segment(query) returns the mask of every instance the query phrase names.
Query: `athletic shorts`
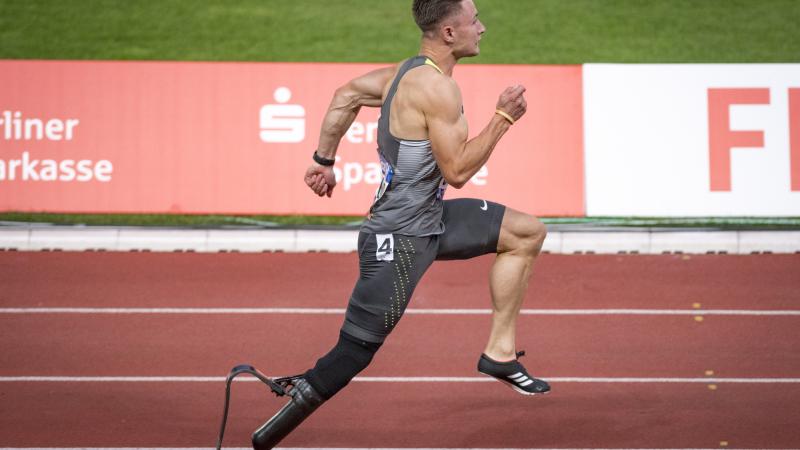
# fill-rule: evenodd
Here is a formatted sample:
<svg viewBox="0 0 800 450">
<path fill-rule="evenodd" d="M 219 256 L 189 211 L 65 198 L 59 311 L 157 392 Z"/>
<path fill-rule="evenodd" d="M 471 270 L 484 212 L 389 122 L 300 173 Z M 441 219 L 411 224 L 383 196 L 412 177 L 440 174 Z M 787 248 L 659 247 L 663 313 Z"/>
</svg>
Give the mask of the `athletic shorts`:
<svg viewBox="0 0 800 450">
<path fill-rule="evenodd" d="M 350 298 L 342 331 L 364 341 L 381 343 L 396 325 L 402 316 L 417 284 L 434 260 L 460 260 L 496 252 L 505 206 L 496 203 L 473 199 L 455 199 L 444 201 L 443 221 L 446 229 L 442 235 L 420 237 L 360 232 L 358 242 L 360 275 Z"/>
</svg>

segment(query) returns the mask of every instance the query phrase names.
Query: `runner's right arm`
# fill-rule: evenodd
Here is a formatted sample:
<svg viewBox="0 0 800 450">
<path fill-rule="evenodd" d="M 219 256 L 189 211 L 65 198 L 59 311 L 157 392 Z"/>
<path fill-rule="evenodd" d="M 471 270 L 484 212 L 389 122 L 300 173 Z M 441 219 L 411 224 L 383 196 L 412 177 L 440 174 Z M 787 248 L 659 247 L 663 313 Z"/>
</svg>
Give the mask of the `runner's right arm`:
<svg viewBox="0 0 800 450">
<path fill-rule="evenodd" d="M 397 68 L 393 66 L 375 70 L 352 80 L 343 86 L 337 89 L 322 123 L 317 153 L 320 157 L 333 160 L 336 154 L 338 146 L 342 138 L 352 124 L 362 106 L 377 107 L 382 106 L 382 96 L 385 87 L 390 81 Z M 322 166 L 314 162 L 307 170 L 305 176 L 305 182 L 317 195 L 330 197 L 336 184 L 335 177 L 331 166 Z"/>
<path fill-rule="evenodd" d="M 333 159 L 340 141 L 355 119 L 362 106 L 377 107 L 382 106 L 382 97 L 383 91 L 397 68 L 393 66 L 376 70 L 354 79 L 337 89 L 322 123 L 317 153 L 324 158 Z"/>
</svg>

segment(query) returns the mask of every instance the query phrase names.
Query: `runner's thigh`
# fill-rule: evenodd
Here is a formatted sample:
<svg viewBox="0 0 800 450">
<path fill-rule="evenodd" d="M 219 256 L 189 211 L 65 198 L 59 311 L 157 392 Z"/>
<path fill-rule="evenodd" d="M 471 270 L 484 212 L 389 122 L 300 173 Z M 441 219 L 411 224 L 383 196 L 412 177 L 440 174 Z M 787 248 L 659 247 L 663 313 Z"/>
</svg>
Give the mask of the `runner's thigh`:
<svg viewBox="0 0 800 450">
<path fill-rule="evenodd" d="M 417 284 L 436 256 L 436 236 L 418 238 L 400 235 L 383 235 L 362 232 L 359 236 L 359 255 L 360 275 L 349 302 L 342 331 L 360 339 L 372 342 L 382 342 L 393 329 L 402 316 Z"/>
<path fill-rule="evenodd" d="M 440 236 L 438 253 L 436 259 L 441 260 L 466 259 L 490 253 L 496 253 L 500 231 L 505 210 L 505 206 L 497 203 L 476 199 L 454 199 L 444 201 L 444 211 L 443 220 L 445 224 L 445 233 Z"/>
</svg>

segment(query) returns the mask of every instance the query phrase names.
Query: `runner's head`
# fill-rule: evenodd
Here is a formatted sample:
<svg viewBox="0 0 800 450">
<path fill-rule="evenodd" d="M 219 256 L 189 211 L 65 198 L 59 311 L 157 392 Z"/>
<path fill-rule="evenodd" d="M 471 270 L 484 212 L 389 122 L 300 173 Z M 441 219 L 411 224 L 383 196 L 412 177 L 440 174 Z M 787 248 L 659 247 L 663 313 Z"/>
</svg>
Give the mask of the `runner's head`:
<svg viewBox="0 0 800 450">
<path fill-rule="evenodd" d="M 457 58 L 479 55 L 479 43 L 481 36 L 486 30 L 478 18 L 478 12 L 472 0 L 414 0 L 412 8 L 415 21 L 423 33 L 423 38 L 441 42 L 451 48 L 453 55 Z"/>
</svg>

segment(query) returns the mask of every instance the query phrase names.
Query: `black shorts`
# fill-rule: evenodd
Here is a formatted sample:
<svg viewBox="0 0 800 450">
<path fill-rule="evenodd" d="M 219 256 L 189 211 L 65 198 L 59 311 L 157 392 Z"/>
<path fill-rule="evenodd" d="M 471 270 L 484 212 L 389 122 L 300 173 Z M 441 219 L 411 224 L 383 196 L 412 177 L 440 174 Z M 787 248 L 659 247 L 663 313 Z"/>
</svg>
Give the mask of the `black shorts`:
<svg viewBox="0 0 800 450">
<path fill-rule="evenodd" d="M 473 199 L 445 200 L 443 216 L 445 231 L 441 235 L 421 237 L 360 232 L 358 244 L 360 275 L 350 298 L 342 331 L 362 340 L 379 343 L 385 339 L 402 316 L 417 284 L 434 260 L 446 260 L 465 259 L 496 252 L 505 206 L 496 203 Z"/>
</svg>

